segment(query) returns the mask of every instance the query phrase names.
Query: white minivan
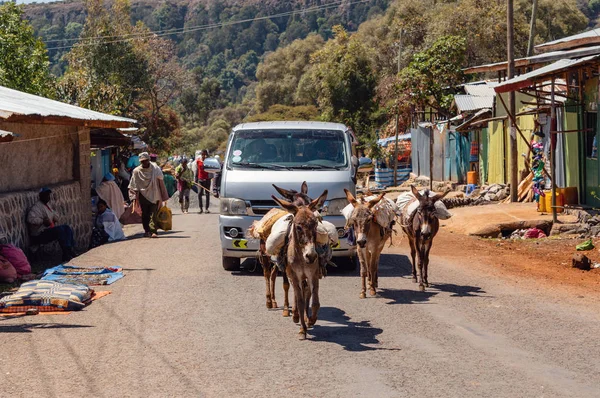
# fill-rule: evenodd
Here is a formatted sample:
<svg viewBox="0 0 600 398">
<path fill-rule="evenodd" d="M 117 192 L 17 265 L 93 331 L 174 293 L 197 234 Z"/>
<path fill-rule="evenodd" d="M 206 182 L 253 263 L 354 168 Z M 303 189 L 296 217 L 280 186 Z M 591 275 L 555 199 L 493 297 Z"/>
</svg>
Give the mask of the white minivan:
<svg viewBox="0 0 600 398">
<path fill-rule="evenodd" d="M 222 250 L 222 262 L 224 269 L 230 271 L 239 269 L 242 258 L 255 257 L 260 243 L 247 237 L 247 231 L 254 220 L 258 220 L 271 209 L 277 206 L 271 196 L 278 195 L 273 186 L 299 191 L 303 181 L 307 181 L 310 197 L 316 198 L 327 188 L 328 196 L 321 212 L 325 219 L 333 223 L 338 229 L 339 242 L 333 247 L 334 262 L 343 269 L 354 269 L 356 265 L 355 248 L 348 244 L 344 218 L 341 211 L 348 203 L 344 192 L 344 188 L 355 194 L 358 160 L 353 152 L 354 136 L 344 124 L 318 122 L 269 122 L 247 123 L 234 127 L 230 135 L 222 171 L 219 225 Z"/>
</svg>

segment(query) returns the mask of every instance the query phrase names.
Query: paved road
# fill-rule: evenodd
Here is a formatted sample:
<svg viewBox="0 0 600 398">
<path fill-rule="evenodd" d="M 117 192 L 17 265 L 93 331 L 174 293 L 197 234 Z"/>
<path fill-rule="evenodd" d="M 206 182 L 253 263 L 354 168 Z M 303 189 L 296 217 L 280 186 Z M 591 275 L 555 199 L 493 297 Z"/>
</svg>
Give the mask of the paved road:
<svg viewBox="0 0 600 398">
<path fill-rule="evenodd" d="M 255 273 L 229 273 L 222 270 L 217 230 L 218 215 L 175 215 L 176 230 L 156 240 L 140 238 L 104 246 L 79 257 L 74 263 L 82 265 L 122 265 L 128 275 L 109 288 L 113 293 L 78 313 L 0 320 L 0 397 L 122 397 L 204 396 L 209 397 L 278 397 L 293 394 L 315 397 L 600 397 L 600 320 L 598 308 L 581 308 L 548 295 L 529 293 L 527 282 L 517 287 L 435 257 L 430 278 L 435 287 L 421 294 L 409 278 L 405 244 L 382 257 L 379 297 L 359 300 L 359 276 L 334 274 L 322 281 L 319 320 L 306 341 L 297 341 L 297 327 L 278 310 L 266 310 L 262 275 Z"/>
</svg>

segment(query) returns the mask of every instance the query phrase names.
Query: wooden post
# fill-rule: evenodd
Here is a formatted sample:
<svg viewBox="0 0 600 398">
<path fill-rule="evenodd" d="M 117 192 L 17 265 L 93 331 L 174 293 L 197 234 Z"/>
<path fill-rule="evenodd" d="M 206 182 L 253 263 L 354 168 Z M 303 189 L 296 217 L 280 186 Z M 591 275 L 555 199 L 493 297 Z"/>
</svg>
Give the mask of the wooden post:
<svg viewBox="0 0 600 398">
<path fill-rule="evenodd" d="M 429 161 L 430 171 L 430 178 L 429 189 L 432 190 L 433 182 L 433 158 L 434 146 L 433 142 L 434 136 L 434 132 L 433 125 L 430 130 L 430 157 Z M 430 113 L 430 122 L 434 123 L 433 122 L 433 115 L 434 114 Z"/>
<path fill-rule="evenodd" d="M 527 57 L 531 57 L 533 55 L 534 39 L 536 28 L 537 6 L 538 2 L 537 0 L 533 0 L 532 11 L 530 23 L 530 29 L 528 46 L 527 51 Z"/>
<path fill-rule="evenodd" d="M 395 140 L 394 161 L 394 186 L 397 186 L 398 160 L 398 147 L 399 125 L 399 112 L 397 112 L 396 117 L 395 136 Z"/>
<path fill-rule="evenodd" d="M 509 121 L 509 140 L 510 188 L 510 192 L 511 202 L 518 202 L 518 151 L 516 131 L 515 127 L 516 122 L 513 116 Z M 508 0 L 507 5 L 507 80 L 513 79 L 515 70 L 514 65 L 514 0 Z M 516 114 L 515 99 L 515 94 L 513 90 L 508 93 L 509 113 L 514 116 Z"/>
<path fill-rule="evenodd" d="M 553 222 L 556 223 L 557 221 L 556 196 L 556 169 L 556 159 L 555 152 L 556 146 L 557 134 L 551 134 L 550 138 L 551 142 L 551 151 L 550 155 L 551 159 L 552 190 L 551 193 L 552 212 Z M 551 131 L 556 131 L 557 127 L 555 97 L 554 99 L 555 85 L 555 80 L 552 76 L 551 97 Z"/>
</svg>

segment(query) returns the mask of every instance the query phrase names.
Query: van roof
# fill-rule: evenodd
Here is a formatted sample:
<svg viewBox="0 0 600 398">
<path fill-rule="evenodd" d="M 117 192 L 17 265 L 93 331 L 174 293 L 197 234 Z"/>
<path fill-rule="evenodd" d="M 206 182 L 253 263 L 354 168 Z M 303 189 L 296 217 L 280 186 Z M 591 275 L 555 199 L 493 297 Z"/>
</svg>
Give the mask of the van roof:
<svg viewBox="0 0 600 398">
<path fill-rule="evenodd" d="M 271 121 L 269 122 L 263 122 L 243 123 L 238 125 L 233 128 L 233 131 L 246 130 L 255 130 L 278 129 L 304 129 L 309 130 L 313 129 L 324 130 L 336 130 L 347 131 L 348 129 L 344 124 L 325 122 L 303 121 Z"/>
</svg>

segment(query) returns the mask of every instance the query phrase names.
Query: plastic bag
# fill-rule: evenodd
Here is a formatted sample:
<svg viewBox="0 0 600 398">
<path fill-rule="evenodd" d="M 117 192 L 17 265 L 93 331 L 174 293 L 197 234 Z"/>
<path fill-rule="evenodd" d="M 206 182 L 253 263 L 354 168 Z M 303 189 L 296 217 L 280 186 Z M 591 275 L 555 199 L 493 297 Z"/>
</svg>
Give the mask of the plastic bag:
<svg viewBox="0 0 600 398">
<path fill-rule="evenodd" d="M 123 225 L 134 224 L 142 224 L 142 215 L 141 208 L 137 204 L 137 200 L 126 207 L 124 212 L 119 220 Z"/>
<path fill-rule="evenodd" d="M 576 246 L 576 250 L 579 251 L 585 251 L 594 249 L 595 246 L 594 245 L 592 241 L 592 239 L 588 239 L 588 240 Z"/>
<path fill-rule="evenodd" d="M 171 209 L 166 206 L 162 206 L 156 214 L 155 220 L 159 228 L 165 231 L 170 231 L 172 228 L 172 213 Z"/>
</svg>

